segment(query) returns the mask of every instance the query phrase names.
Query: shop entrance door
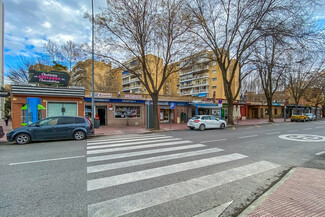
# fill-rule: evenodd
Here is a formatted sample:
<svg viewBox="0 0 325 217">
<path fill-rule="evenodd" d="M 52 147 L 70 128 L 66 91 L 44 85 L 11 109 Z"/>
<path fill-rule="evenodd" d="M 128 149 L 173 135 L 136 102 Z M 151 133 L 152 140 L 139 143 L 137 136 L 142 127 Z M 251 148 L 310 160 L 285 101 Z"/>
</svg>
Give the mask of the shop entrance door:
<svg viewBox="0 0 325 217">
<path fill-rule="evenodd" d="M 101 126 L 105 126 L 106 124 L 106 107 L 97 107 L 97 113 L 100 120 L 100 124 Z"/>
</svg>

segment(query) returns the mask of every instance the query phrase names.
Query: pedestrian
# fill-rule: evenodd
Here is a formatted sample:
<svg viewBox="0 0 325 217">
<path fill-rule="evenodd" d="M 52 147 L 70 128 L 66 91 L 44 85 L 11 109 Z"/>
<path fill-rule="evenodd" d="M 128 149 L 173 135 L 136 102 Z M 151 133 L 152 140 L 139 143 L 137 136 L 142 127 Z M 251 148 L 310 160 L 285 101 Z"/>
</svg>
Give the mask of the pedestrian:
<svg viewBox="0 0 325 217">
<path fill-rule="evenodd" d="M 8 125 L 9 118 L 6 114 L 3 118 L 4 122 L 5 121 L 7 127 Z"/>
</svg>

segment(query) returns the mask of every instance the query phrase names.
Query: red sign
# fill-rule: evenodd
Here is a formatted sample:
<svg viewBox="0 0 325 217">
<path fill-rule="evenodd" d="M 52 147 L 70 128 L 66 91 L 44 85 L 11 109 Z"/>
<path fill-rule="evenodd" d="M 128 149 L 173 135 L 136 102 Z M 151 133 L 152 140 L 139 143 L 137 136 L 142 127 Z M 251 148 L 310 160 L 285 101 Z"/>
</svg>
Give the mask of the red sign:
<svg viewBox="0 0 325 217">
<path fill-rule="evenodd" d="M 218 102 L 220 104 L 222 104 L 222 99 L 219 99 Z"/>
<path fill-rule="evenodd" d="M 109 104 L 109 108 L 112 108 L 112 104 Z"/>
</svg>

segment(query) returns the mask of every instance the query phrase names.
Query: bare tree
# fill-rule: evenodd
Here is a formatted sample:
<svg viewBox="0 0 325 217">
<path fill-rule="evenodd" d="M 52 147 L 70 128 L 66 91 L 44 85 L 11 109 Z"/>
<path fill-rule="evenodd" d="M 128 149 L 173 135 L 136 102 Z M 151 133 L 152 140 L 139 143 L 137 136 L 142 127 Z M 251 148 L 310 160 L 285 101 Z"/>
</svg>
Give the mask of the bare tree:
<svg viewBox="0 0 325 217">
<path fill-rule="evenodd" d="M 73 42 L 71 40 L 64 43 L 64 44 L 60 46 L 60 49 L 59 49 L 62 56 L 63 61 L 67 63 L 69 70 L 70 73 L 72 69 L 72 65 L 78 61 L 82 55 L 81 54 L 81 49 L 80 49 L 78 44 Z"/>
<path fill-rule="evenodd" d="M 260 40 L 260 38 L 270 34 L 274 28 L 280 25 L 287 18 L 283 16 L 278 16 L 283 7 L 287 8 L 286 4 L 290 5 L 295 1 L 260 0 L 192 0 L 188 5 L 189 11 L 192 15 L 195 24 L 192 32 L 198 36 L 206 46 L 214 52 L 216 61 L 218 64 L 222 73 L 225 95 L 228 106 L 228 123 L 233 125 L 233 108 L 234 102 L 237 98 L 240 92 L 242 80 L 253 70 L 249 64 L 249 59 L 252 53 L 250 48 Z"/>
<path fill-rule="evenodd" d="M 264 37 L 260 42 L 253 46 L 252 64 L 254 65 L 255 69 L 259 76 L 260 81 L 268 106 L 269 122 L 273 122 L 272 104 L 273 100 L 273 94 L 277 91 L 280 84 L 283 80 L 282 76 L 285 72 L 287 67 L 286 62 L 283 61 L 286 54 L 288 48 L 284 45 L 283 41 L 279 40 L 274 36 Z"/>
<path fill-rule="evenodd" d="M 107 1 L 107 7 L 101 14 L 96 16 L 96 23 L 102 36 L 102 47 L 106 46 L 111 48 L 110 53 L 101 52 L 101 55 L 107 57 L 115 64 L 119 66 L 122 70 L 132 74 L 143 84 L 152 99 L 153 105 L 153 117 L 149 117 L 154 120 L 154 129 L 159 129 L 158 103 L 159 93 L 162 89 L 165 82 L 170 76 L 177 71 L 177 64 L 172 64 L 182 56 L 189 53 L 187 41 L 188 18 L 182 9 L 184 1 L 180 0 L 120 0 L 118 1 Z M 123 62 L 128 59 L 132 61 Z"/>
<path fill-rule="evenodd" d="M 21 56 L 21 55 L 16 58 L 16 60 L 15 64 L 12 64 L 8 66 L 8 71 L 7 69 L 6 75 L 9 79 L 11 84 L 17 84 L 24 85 L 28 84 L 29 80 L 29 69 L 37 64 L 41 67 L 45 64 L 47 63 L 44 57 L 40 56 L 36 57 L 31 57 Z"/>
<path fill-rule="evenodd" d="M 43 45 L 45 46 L 43 46 L 46 53 L 48 55 L 52 62 L 59 62 L 62 58 L 62 56 L 60 50 L 60 46 L 56 43 L 51 40 L 49 40 Z"/>
<path fill-rule="evenodd" d="M 309 88 L 307 88 L 304 94 L 304 98 L 313 105 L 317 109 L 319 105 L 324 105 L 325 103 L 325 74 L 322 73 L 324 72 L 320 72 L 316 77 Z M 317 117 L 317 111 L 316 109 L 315 114 Z"/>
<path fill-rule="evenodd" d="M 298 105 L 300 100 L 304 95 L 307 89 L 311 87 L 313 83 L 317 80 L 317 77 L 321 71 L 324 67 L 324 63 L 325 63 L 324 59 L 320 59 L 315 53 L 310 54 L 297 51 L 300 53 L 290 56 L 291 62 L 290 68 L 285 75 L 286 83 L 288 90 L 294 101 L 295 105 L 295 112 L 297 112 Z"/>
</svg>

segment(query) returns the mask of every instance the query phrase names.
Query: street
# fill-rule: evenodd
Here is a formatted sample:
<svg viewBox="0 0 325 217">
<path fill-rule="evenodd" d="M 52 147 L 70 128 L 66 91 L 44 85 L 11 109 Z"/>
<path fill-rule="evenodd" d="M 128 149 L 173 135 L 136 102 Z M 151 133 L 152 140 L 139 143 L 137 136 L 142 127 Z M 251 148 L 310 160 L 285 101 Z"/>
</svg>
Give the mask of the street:
<svg viewBox="0 0 325 217">
<path fill-rule="evenodd" d="M 236 216 L 282 177 L 292 167 L 307 167 L 325 169 L 325 120 L 303 123 L 289 122 L 247 126 L 199 131 L 173 131 L 148 134 L 134 134 L 114 136 L 95 137 L 82 141 L 62 141 L 40 142 L 23 145 L 0 143 L 0 186 L 1 190 L 0 205 L 0 216 L 120 216 L 136 217 L 153 216 L 212 216 L 211 212 L 225 216 Z"/>
</svg>

